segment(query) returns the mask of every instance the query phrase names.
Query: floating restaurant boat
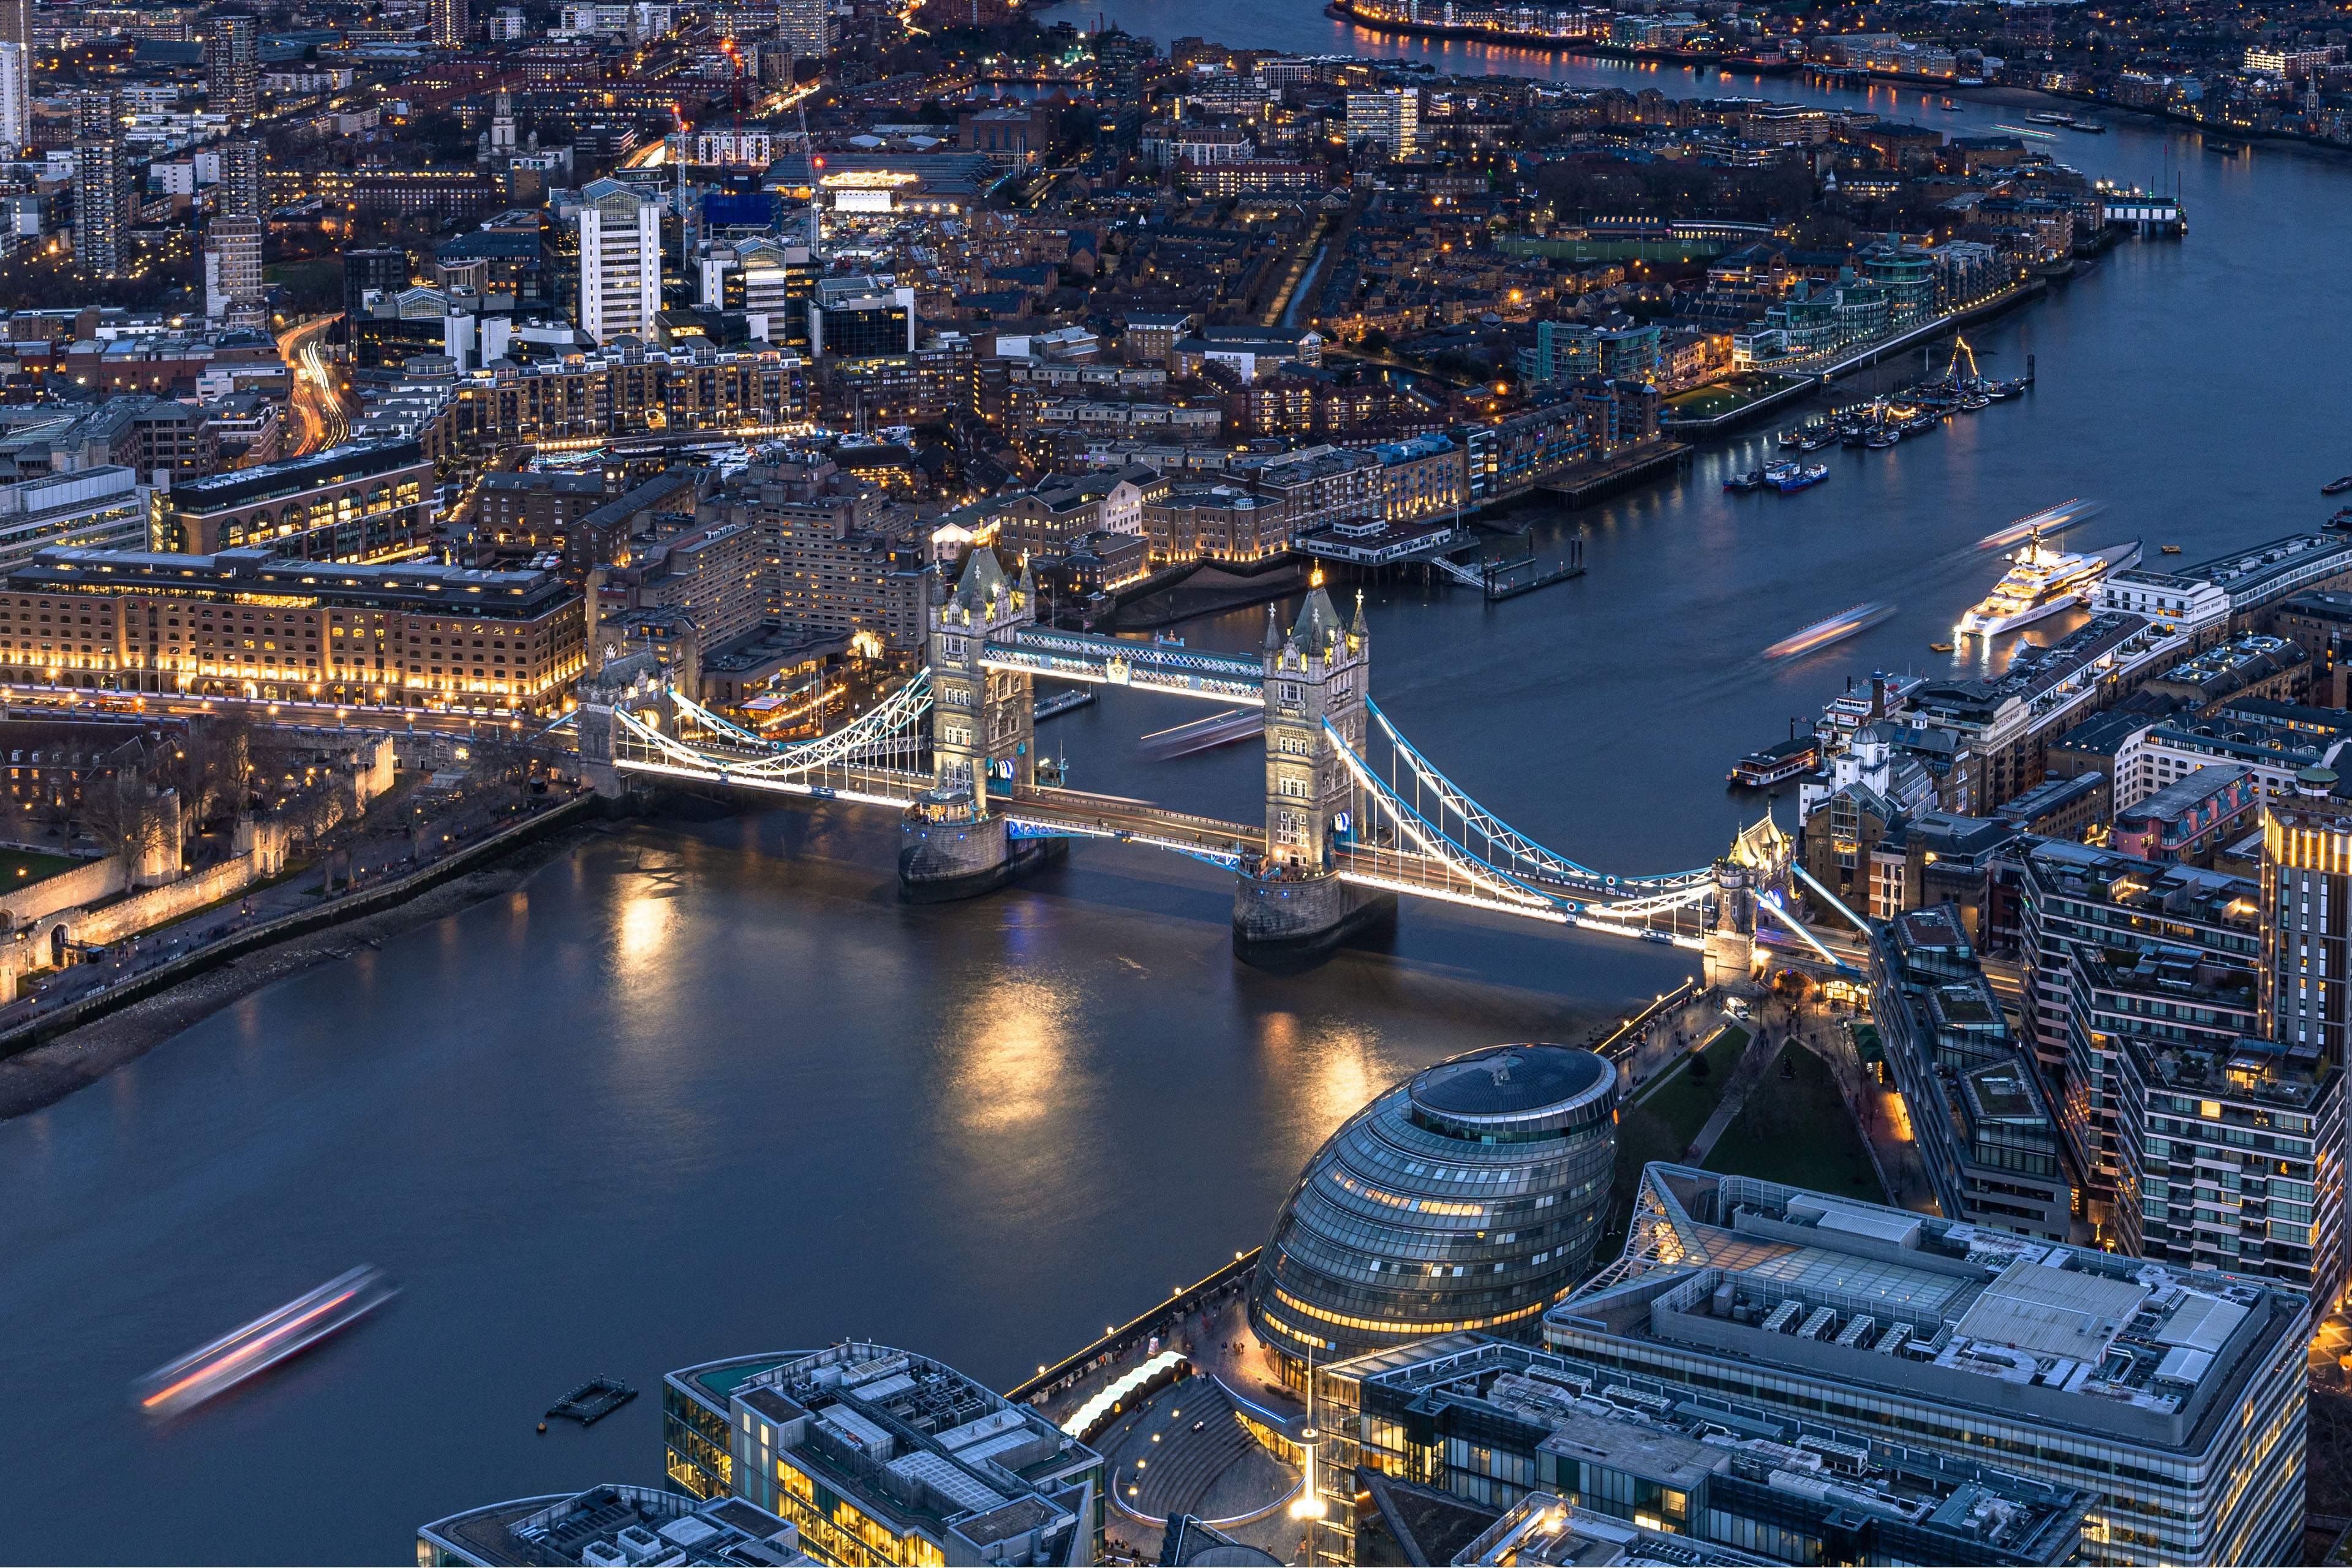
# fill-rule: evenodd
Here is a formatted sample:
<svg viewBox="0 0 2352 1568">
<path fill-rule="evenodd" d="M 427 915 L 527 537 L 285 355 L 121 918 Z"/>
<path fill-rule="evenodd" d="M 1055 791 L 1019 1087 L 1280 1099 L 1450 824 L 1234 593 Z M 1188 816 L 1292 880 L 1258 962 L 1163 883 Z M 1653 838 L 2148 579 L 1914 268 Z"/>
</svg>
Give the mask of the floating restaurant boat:
<svg viewBox="0 0 2352 1568">
<path fill-rule="evenodd" d="M 1987 597 L 1963 615 L 1955 630 L 1958 637 L 1990 637 L 2013 630 L 2085 602 L 2092 588 L 2111 571 L 2136 563 L 2143 552 L 2137 540 L 2105 550 L 2075 553 L 2057 550 L 2044 543 L 2037 531 L 2011 560 L 2011 566 Z"/>
<path fill-rule="evenodd" d="M 1794 658 L 1851 637 L 1892 617 L 1896 610 L 1890 605 L 1875 602 L 1861 604 L 1810 625 L 1765 648 L 1764 656 L 1770 658 Z"/>
<path fill-rule="evenodd" d="M 397 1294 L 382 1269 L 363 1265 L 155 1371 L 133 1388 L 139 1408 L 158 1418 L 190 1409 L 348 1327 Z"/>
<path fill-rule="evenodd" d="M 1234 709 L 1140 737 L 1143 753 L 1152 761 L 1168 760 L 1227 744 L 1262 733 L 1265 714 L 1259 710 Z"/>
<path fill-rule="evenodd" d="M 1768 788 L 1811 770 L 1820 762 L 1820 742 L 1817 736 L 1808 732 L 1740 756 L 1727 777 L 1729 784 L 1741 788 Z"/>
</svg>

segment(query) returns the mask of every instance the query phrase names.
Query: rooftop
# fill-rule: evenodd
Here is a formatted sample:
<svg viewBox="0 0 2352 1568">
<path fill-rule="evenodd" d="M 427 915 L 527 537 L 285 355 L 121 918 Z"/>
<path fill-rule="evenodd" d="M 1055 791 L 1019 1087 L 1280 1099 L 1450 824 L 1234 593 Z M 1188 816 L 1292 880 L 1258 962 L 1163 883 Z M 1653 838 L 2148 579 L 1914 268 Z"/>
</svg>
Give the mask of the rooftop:
<svg viewBox="0 0 2352 1568">
<path fill-rule="evenodd" d="M 1339 1363 L 1334 1373 L 1360 1375 L 1360 1407 L 1367 1419 L 1402 1420 L 1443 1436 L 1459 1433 L 1584 1466 L 1593 1526 L 1626 1533 L 1631 1522 L 1601 1512 L 1627 1477 L 1639 1495 L 1654 1496 L 1654 1488 L 1684 1493 L 1692 1510 L 1780 1516 L 1793 1509 L 1911 1527 L 1942 1538 L 1930 1560 L 1950 1562 L 2053 1561 L 2071 1556 L 2072 1535 L 2090 1500 L 2084 1492 L 1783 1415 L 1762 1405 L 1694 1391 L 1553 1351 L 1478 1335 L 1458 1335 L 1404 1347 L 1402 1354 Z M 1457 1563 L 1484 1561 L 1510 1525 L 1508 1514 Z M 1538 1504 L 1557 1510 L 1563 1499 L 1549 1491 L 1534 1494 Z M 1618 1562 L 1618 1557 L 1566 1556 L 1543 1562 Z M 1700 1543 L 1669 1533 L 1642 1544 Z M 1997 1498 L 2002 1506 L 1970 1515 L 1973 1503 Z M 1667 1562 L 1643 1552 L 1629 1560 Z"/>
<path fill-rule="evenodd" d="M 1546 1339 L 1571 1352 L 1583 1336 L 1671 1342 L 1688 1354 L 1854 1385 L 2169 1452 L 2201 1449 L 2237 1409 L 2251 1370 L 2305 1323 L 2301 1297 L 2255 1279 L 2129 1258 L 1736 1176 L 1657 1163 L 1647 1166 L 1624 1258 L 1546 1315 Z M 2188 1345 L 2205 1358 L 2187 1367 L 2169 1352 Z M 1872 1227 L 1902 1227 L 1898 1243 L 1877 1240 Z"/>
<path fill-rule="evenodd" d="M 1502 1046 L 1475 1051 L 1426 1069 L 1412 1079 L 1408 1091 L 1416 1102 L 1433 1110 L 1463 1115 L 1504 1116 L 1543 1110 L 1563 1105 L 1589 1093 L 1607 1075 L 1604 1062 L 1590 1052 L 1544 1045 Z"/>
<path fill-rule="evenodd" d="M 849 1342 L 752 1369 L 729 1389 L 731 1425 L 751 1413 L 773 1430 L 776 1456 L 904 1532 L 919 1532 L 945 1547 L 950 1559 L 981 1555 L 1026 1535 L 1041 1543 L 1077 1525 L 1076 1505 L 1083 1483 L 1101 1484 L 1099 1456 L 1026 1405 L 1016 1405 L 943 1363 L 886 1346 Z M 697 1368 L 671 1378 L 707 1387 L 710 1369 Z M 992 1559 L 1015 1563 L 1031 1559 L 1017 1546 Z"/>
<path fill-rule="evenodd" d="M 480 1568 L 522 1568 L 526 1565 L 587 1564 L 596 1568 L 619 1568 L 623 1564 L 723 1564 L 732 1568 L 783 1568 L 814 1562 L 799 1550 L 796 1527 L 749 1502 L 730 1497 L 702 1502 L 689 1496 L 649 1487 L 607 1484 L 576 1494 L 557 1494 L 517 1500 L 461 1512 L 420 1527 L 419 1540 Z"/>
</svg>

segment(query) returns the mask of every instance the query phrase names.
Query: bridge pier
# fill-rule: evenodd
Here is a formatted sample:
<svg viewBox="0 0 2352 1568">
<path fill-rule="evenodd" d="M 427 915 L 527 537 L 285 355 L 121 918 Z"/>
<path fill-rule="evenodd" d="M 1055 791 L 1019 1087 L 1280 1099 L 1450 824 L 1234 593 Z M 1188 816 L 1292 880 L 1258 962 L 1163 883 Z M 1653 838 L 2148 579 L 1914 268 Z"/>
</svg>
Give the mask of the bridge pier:
<svg viewBox="0 0 2352 1568">
<path fill-rule="evenodd" d="M 1006 817 L 975 808 L 969 792 L 932 790 L 910 805 L 901 821 L 902 845 L 898 858 L 900 900 L 911 903 L 946 902 L 982 896 L 1066 852 L 1062 840 L 1013 838 Z"/>
<path fill-rule="evenodd" d="M 1343 882 L 1335 873 L 1304 874 L 1281 867 L 1245 865 L 1238 870 L 1233 916 L 1233 940 L 1235 952 L 1246 957 L 1312 953 L 1336 945 L 1346 937 L 1394 913 L 1395 894 Z"/>
</svg>

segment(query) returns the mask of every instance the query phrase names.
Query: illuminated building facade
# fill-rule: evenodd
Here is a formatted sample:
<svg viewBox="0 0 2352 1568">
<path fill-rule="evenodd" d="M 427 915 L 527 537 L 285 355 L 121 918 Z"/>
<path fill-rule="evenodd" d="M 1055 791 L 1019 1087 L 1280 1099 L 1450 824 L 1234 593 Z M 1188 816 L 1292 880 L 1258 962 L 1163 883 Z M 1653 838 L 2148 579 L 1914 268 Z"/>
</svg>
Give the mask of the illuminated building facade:
<svg viewBox="0 0 2352 1568">
<path fill-rule="evenodd" d="M 2317 1047 L 2328 1061 L 2345 1066 L 2347 1055 L 2347 987 L 2352 985 L 2352 806 L 2331 797 L 2336 775 L 2324 767 L 2303 769 L 2294 798 L 2272 803 L 2264 815 L 2262 886 L 2263 946 L 2262 1032 L 2272 1039 Z"/>
<path fill-rule="evenodd" d="M 703 1363 L 667 1374 L 664 1389 L 665 1456 L 669 1482 L 695 1498 L 740 1497 L 799 1526 L 801 1549 L 832 1568 L 958 1563 L 1032 1564 L 1102 1562 L 1106 1476 L 1101 1457 L 1026 1405 L 1016 1405 L 940 1362 L 887 1346 L 847 1341 L 822 1351 L 765 1354 Z"/>
<path fill-rule="evenodd" d="M 274 554 L 323 561 L 359 562 L 415 550 L 430 541 L 433 516 L 434 466 L 415 442 L 399 442 L 370 447 L 351 447 L 177 483 L 163 504 L 150 543 L 161 551 L 196 554 L 266 544 Z"/>
<path fill-rule="evenodd" d="M 180 555 L 51 549 L 0 576 L 0 677 L 14 682 L 122 690 L 538 713 L 559 710 L 585 669 L 586 642 L 581 594 L 553 573 L 472 571 L 425 563 L 340 565 L 280 559 L 259 548 Z"/>
<path fill-rule="evenodd" d="M 455 406 L 455 437 L 478 449 L 519 442 L 576 441 L 591 446 L 607 437 L 665 430 L 712 430 L 744 435 L 803 434 L 807 407 L 805 364 L 799 355 L 773 349 L 732 353 L 698 345 L 667 351 L 572 354 L 525 367 L 504 365 L 460 378 Z"/>
<path fill-rule="evenodd" d="M 2342 1179 L 2344 1071 L 2312 1047 L 2243 1037 L 2220 1046 L 2183 1046 L 2142 1035 L 2126 1035 L 2118 1045 L 2119 1245 L 2132 1256 L 2273 1279 L 2326 1303 L 2341 1290 L 2345 1268 Z"/>
<path fill-rule="evenodd" d="M 1255 1331 L 1282 1357 L 1286 1376 L 1303 1383 L 1304 1366 L 1383 1350 L 1428 1335 L 1470 1330 L 1531 1336 L 1542 1310 L 1584 1276 L 1606 1212 L 1615 1146 L 1616 1072 L 1599 1056 L 1557 1045 L 1488 1047 L 1433 1067 L 1383 1093 L 1340 1128 L 1312 1158 L 1277 1217 L 1252 1286 L 1248 1313 Z"/>
</svg>

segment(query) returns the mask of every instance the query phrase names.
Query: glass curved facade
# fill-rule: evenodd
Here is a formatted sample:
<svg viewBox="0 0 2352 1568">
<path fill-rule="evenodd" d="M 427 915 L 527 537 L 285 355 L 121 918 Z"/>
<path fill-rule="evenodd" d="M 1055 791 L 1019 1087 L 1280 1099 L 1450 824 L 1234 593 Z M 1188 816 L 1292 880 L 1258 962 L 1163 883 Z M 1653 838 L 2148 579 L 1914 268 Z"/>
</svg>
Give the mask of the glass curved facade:
<svg viewBox="0 0 2352 1568">
<path fill-rule="evenodd" d="M 1538 1331 L 1541 1310 L 1584 1277 L 1606 1213 L 1615 1151 L 1616 1071 L 1594 1053 L 1543 1043 L 1485 1047 L 1434 1066 L 1381 1094 L 1339 1129 L 1309 1161 L 1278 1215 L 1253 1280 L 1249 1311 L 1255 1331 L 1287 1363 L 1327 1362 L 1438 1333 L 1474 1329 L 1527 1338 Z"/>
</svg>

